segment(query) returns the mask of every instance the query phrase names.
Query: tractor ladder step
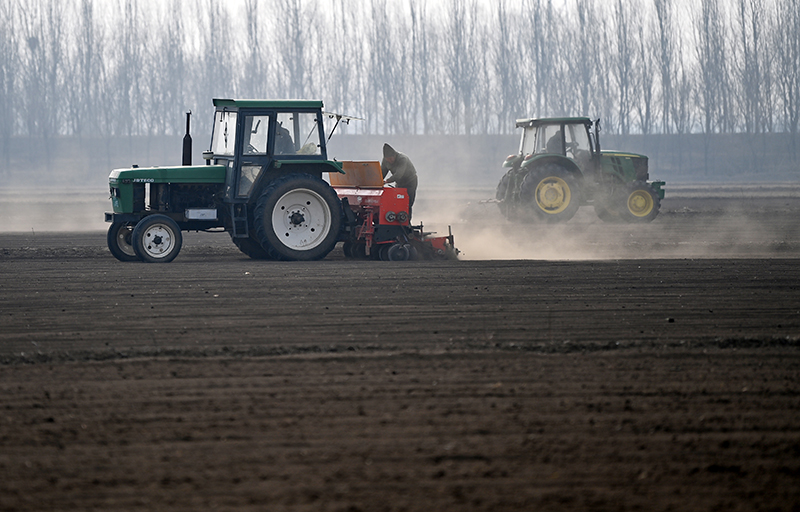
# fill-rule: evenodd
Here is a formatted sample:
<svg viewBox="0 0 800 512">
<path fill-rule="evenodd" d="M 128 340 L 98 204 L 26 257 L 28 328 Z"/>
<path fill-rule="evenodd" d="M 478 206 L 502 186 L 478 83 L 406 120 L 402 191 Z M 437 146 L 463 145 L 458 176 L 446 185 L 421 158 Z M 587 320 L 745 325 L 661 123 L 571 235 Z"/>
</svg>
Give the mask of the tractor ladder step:
<svg viewBox="0 0 800 512">
<path fill-rule="evenodd" d="M 236 238 L 248 238 L 249 236 L 247 217 L 247 204 L 230 204 L 230 214 L 232 222 L 232 236 Z"/>
</svg>

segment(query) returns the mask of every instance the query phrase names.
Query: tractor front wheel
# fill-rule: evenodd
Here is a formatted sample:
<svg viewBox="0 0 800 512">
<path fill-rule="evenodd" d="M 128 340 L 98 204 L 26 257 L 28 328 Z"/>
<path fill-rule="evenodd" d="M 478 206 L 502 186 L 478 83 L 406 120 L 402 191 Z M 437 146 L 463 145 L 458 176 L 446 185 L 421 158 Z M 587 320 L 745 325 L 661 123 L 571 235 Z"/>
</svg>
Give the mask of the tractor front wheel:
<svg viewBox="0 0 800 512">
<path fill-rule="evenodd" d="M 162 214 L 155 214 L 146 217 L 137 224 L 132 233 L 132 244 L 135 252 L 139 259 L 148 263 L 167 263 L 175 259 L 180 251 L 182 244 L 182 236 L 180 228 L 174 220 Z"/>
<path fill-rule="evenodd" d="M 132 244 L 132 235 L 135 224 L 127 222 L 114 222 L 109 228 L 107 235 L 107 244 L 110 251 L 115 258 L 123 262 L 130 262 L 139 260 Z"/>
<path fill-rule="evenodd" d="M 536 218 L 548 222 L 566 222 L 574 216 L 580 205 L 580 192 L 578 183 L 573 174 L 563 167 L 552 163 L 533 170 L 525 176 L 520 187 L 520 195 Z"/>
<path fill-rule="evenodd" d="M 307 174 L 291 174 L 276 180 L 267 187 L 258 199 L 254 213 L 254 224 L 256 237 L 263 248 L 269 248 L 270 255 L 279 260 L 318 260 L 324 258 L 336 245 L 341 223 L 341 204 L 334 190 L 323 180 Z"/>
<path fill-rule="evenodd" d="M 647 223 L 652 221 L 658 215 L 660 208 L 660 198 L 657 192 L 648 184 L 642 181 L 638 181 L 631 184 L 627 190 L 624 203 L 621 208 L 621 216 L 624 221 L 631 223 Z"/>
</svg>

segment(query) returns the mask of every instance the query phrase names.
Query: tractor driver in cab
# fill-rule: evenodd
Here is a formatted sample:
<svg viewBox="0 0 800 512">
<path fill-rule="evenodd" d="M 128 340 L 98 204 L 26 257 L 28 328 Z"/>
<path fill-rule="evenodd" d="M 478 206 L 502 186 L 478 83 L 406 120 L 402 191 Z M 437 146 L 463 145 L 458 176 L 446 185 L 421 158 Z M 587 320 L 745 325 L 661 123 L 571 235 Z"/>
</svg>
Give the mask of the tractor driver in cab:
<svg viewBox="0 0 800 512">
<path fill-rule="evenodd" d="M 280 121 L 279 121 L 276 128 L 275 147 L 275 154 L 282 155 L 295 154 L 294 143 L 290 134 L 289 130 L 284 127 Z"/>
<path fill-rule="evenodd" d="M 393 183 L 399 188 L 406 188 L 409 198 L 409 219 L 411 218 L 412 210 L 418 184 L 417 174 L 414 166 L 408 157 L 404 154 L 397 151 L 388 144 L 384 144 L 383 149 L 383 159 L 381 163 L 381 169 L 385 184 Z M 391 176 L 387 178 L 388 172 L 391 172 Z"/>
<path fill-rule="evenodd" d="M 563 150 L 562 141 L 563 137 L 562 132 L 560 129 L 546 142 L 546 153 L 563 154 Z"/>
</svg>

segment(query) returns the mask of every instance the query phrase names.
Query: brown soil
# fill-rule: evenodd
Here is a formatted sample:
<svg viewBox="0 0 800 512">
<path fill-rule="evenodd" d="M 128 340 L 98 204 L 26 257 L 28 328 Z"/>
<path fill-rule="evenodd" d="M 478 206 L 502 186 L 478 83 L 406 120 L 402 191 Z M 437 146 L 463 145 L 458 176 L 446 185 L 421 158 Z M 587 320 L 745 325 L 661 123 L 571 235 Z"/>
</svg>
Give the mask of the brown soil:
<svg viewBox="0 0 800 512">
<path fill-rule="evenodd" d="M 253 262 L 237 252 L 225 234 L 187 234 L 183 253 L 169 265 L 119 263 L 107 253 L 104 233 L 0 234 L 0 510 L 306 510 L 311 511 L 560 510 L 800 510 L 800 235 L 796 226 L 798 207 L 745 213 L 767 244 L 745 243 L 714 245 L 707 235 L 736 216 L 675 204 L 648 228 L 607 227 L 615 236 L 604 239 L 602 225 L 576 223 L 610 258 L 569 261 L 520 260 L 399 263 L 345 261 L 338 252 L 317 263 Z M 643 248 L 650 259 L 630 257 Z M 673 259 L 656 257 L 665 246 Z M 614 259 L 615 246 L 627 259 Z"/>
</svg>

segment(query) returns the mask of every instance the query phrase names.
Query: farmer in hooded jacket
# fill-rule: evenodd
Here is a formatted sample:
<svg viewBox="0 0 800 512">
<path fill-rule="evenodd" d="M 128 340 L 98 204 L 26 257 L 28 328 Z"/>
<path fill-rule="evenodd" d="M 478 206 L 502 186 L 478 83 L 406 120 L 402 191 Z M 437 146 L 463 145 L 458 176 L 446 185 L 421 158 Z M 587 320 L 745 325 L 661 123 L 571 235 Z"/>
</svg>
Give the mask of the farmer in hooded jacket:
<svg viewBox="0 0 800 512">
<path fill-rule="evenodd" d="M 384 144 L 383 149 L 383 159 L 381 163 L 381 168 L 385 183 L 389 184 L 393 182 L 397 188 L 406 188 L 409 198 L 409 219 L 411 216 L 411 212 L 415 197 L 418 184 L 417 174 L 414 166 L 408 157 L 404 154 L 397 151 L 388 144 Z M 391 176 L 387 176 L 391 171 Z"/>
</svg>

